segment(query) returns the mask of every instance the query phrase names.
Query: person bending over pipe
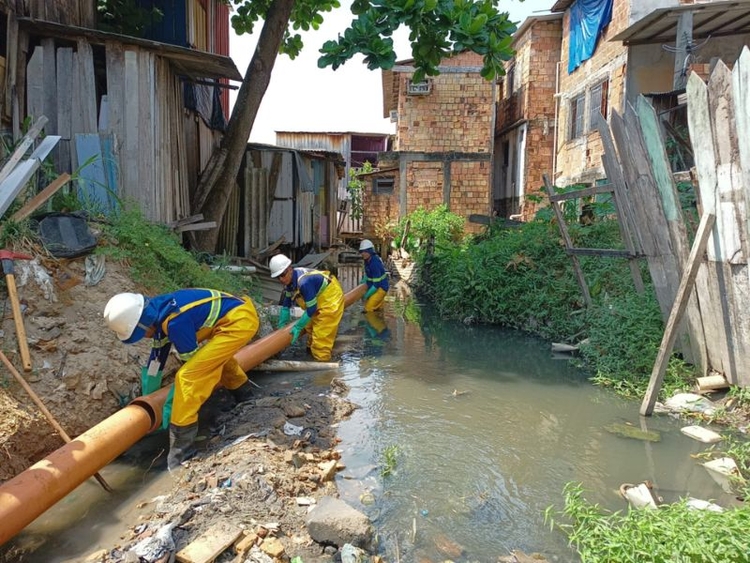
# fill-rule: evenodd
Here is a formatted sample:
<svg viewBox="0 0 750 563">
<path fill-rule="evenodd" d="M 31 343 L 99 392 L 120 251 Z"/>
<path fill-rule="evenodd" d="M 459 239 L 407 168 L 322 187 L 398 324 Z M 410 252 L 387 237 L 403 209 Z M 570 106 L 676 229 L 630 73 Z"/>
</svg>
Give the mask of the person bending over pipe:
<svg viewBox="0 0 750 563">
<path fill-rule="evenodd" d="M 385 297 L 389 288 L 388 276 L 382 261 L 379 255 L 375 251 L 373 243 L 369 239 L 365 239 L 360 242 L 359 251 L 364 261 L 365 272 L 361 282 L 367 284 L 368 288 L 363 298 L 364 304 L 364 312 L 367 313 L 383 308 Z"/>
<path fill-rule="evenodd" d="M 165 424 L 168 419 L 169 437 L 168 470 L 173 470 L 196 453 L 194 443 L 198 433 L 198 411 L 219 383 L 228 389 L 238 403 L 252 398 L 251 382 L 232 356 L 252 339 L 259 327 L 259 319 L 252 301 L 246 297 L 238 297 L 212 289 L 181 289 L 174 292 L 155 296 L 150 298 L 138 293 L 121 293 L 112 297 L 105 307 L 104 316 L 107 324 L 124 344 L 133 344 L 145 337 L 154 339 L 148 365 L 142 372 L 143 395 L 148 394 L 160 388 L 162 371 L 172 345 L 185 363 L 177 370 L 173 390 L 167 403 L 172 406 L 169 417 L 165 406 Z"/>
<path fill-rule="evenodd" d="M 292 330 L 292 345 L 296 342 L 303 329 L 308 333 L 307 347 L 316 361 L 329 361 L 341 319 L 345 308 L 343 291 L 338 281 L 330 272 L 304 268 L 293 268 L 291 261 L 287 256 L 279 254 L 272 257 L 269 264 L 272 278 L 277 278 L 284 286 L 281 312 L 279 318 L 279 329 L 290 321 L 290 308 L 294 302 L 305 309 L 304 313 L 296 322 Z"/>
</svg>

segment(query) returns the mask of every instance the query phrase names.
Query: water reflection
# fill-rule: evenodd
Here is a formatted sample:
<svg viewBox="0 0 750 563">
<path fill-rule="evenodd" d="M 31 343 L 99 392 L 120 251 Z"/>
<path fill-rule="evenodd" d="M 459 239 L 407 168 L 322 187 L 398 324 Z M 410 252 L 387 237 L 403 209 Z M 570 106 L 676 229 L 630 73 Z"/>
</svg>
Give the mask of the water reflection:
<svg viewBox="0 0 750 563">
<path fill-rule="evenodd" d="M 616 491 L 621 484 L 651 479 L 667 502 L 686 495 L 718 499 L 724 494 L 690 455 L 705 448 L 679 433 L 680 422 L 667 418 L 640 419 L 637 403 L 621 401 L 609 392 L 591 386 L 585 374 L 563 361 L 553 359 L 549 344 L 514 331 L 441 322 L 423 311 L 421 326 L 390 314 L 383 318 L 391 336 L 380 354 L 366 353 L 343 368 L 351 399 L 362 407 L 340 426 L 346 471 L 338 483 L 343 498 L 372 517 L 385 539 L 386 556 L 414 560 L 456 558 L 462 561 L 494 561 L 511 550 L 538 551 L 562 561 L 576 561 L 563 536 L 544 525 L 544 511 L 549 505 L 562 506 L 562 489 L 568 481 L 583 482 L 588 499 L 614 510 L 626 508 Z M 606 431 L 613 422 L 659 432 L 661 439 L 656 444 L 627 438 Z M 380 477 L 384 451 L 397 447 L 397 466 L 391 477 Z M 372 495 L 374 504 L 361 502 Z"/>
</svg>

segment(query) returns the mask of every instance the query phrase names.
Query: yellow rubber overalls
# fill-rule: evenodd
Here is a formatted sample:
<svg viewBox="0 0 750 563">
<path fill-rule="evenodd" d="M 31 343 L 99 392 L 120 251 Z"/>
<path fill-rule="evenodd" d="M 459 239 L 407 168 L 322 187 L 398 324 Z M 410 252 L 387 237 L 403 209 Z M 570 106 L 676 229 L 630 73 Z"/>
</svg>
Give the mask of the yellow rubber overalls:
<svg viewBox="0 0 750 563">
<path fill-rule="evenodd" d="M 316 361 L 329 361 L 341 319 L 345 308 L 342 288 L 336 278 L 327 271 L 310 270 L 300 275 L 297 280 L 298 287 L 306 275 L 321 274 L 326 280 L 317 295 L 317 312 L 311 317 L 311 321 L 306 328 L 308 338 L 307 345 Z M 297 291 L 293 299 L 300 307 L 307 309 L 308 305 Z"/>
<path fill-rule="evenodd" d="M 242 298 L 243 304 L 229 311 L 221 318 L 213 318 L 211 313 L 196 335 L 197 342 L 206 342 L 192 353 L 179 356 L 185 361 L 175 376 L 174 394 L 170 422 L 178 426 L 185 426 L 198 422 L 198 410 L 220 383 L 229 390 L 237 389 L 249 379 L 234 358 L 235 353 L 252 339 L 259 327 L 259 319 L 252 301 L 248 298 Z M 202 299 L 181 307 L 179 311 L 169 316 L 162 324 L 163 333 L 167 336 L 168 323 L 176 316 L 188 310 L 208 302 L 217 300 L 228 295 L 217 292 L 211 297 Z M 218 312 L 218 305 L 214 308 Z"/>
</svg>

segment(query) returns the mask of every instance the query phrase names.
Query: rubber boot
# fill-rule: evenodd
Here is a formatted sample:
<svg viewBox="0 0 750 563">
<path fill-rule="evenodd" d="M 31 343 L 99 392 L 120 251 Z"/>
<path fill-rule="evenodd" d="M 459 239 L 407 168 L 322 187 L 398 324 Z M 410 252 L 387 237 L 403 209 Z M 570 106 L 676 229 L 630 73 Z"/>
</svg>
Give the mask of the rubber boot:
<svg viewBox="0 0 750 563">
<path fill-rule="evenodd" d="M 233 390 L 230 390 L 230 392 L 238 404 L 251 400 L 254 396 L 252 385 L 249 380 L 248 380 L 239 387 Z"/>
<path fill-rule="evenodd" d="M 193 457 L 197 452 L 194 443 L 198 433 L 198 424 L 197 422 L 187 426 L 179 426 L 172 424 L 169 425 L 169 440 L 170 446 L 167 460 L 169 472 L 180 467 L 181 463 Z"/>
</svg>

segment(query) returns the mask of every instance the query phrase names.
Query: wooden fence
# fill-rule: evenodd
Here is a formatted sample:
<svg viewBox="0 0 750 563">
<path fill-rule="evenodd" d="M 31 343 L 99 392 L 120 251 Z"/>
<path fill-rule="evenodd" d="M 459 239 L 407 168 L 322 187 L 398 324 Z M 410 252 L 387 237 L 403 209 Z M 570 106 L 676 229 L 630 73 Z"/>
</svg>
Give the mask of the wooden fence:
<svg viewBox="0 0 750 563">
<path fill-rule="evenodd" d="M 750 51 L 746 46 L 731 71 L 720 61 L 705 84 L 695 73 L 690 76 L 687 87 L 688 120 L 694 153 L 700 214 L 715 216 L 706 251 L 697 270 L 674 346 L 705 375 L 710 371 L 721 372 L 732 385 L 750 386 L 750 271 L 748 267 L 748 232 L 750 228 L 747 206 L 750 201 Z M 617 196 L 618 212 L 626 237 L 630 237 L 633 253 L 646 259 L 664 320 L 668 321 L 686 271 L 691 245 L 656 112 L 645 97 L 640 97 L 634 105 L 628 104 L 623 116 L 614 110 L 608 124 L 601 118 L 599 128 L 605 149 L 604 163 L 606 172 Z"/>
</svg>

